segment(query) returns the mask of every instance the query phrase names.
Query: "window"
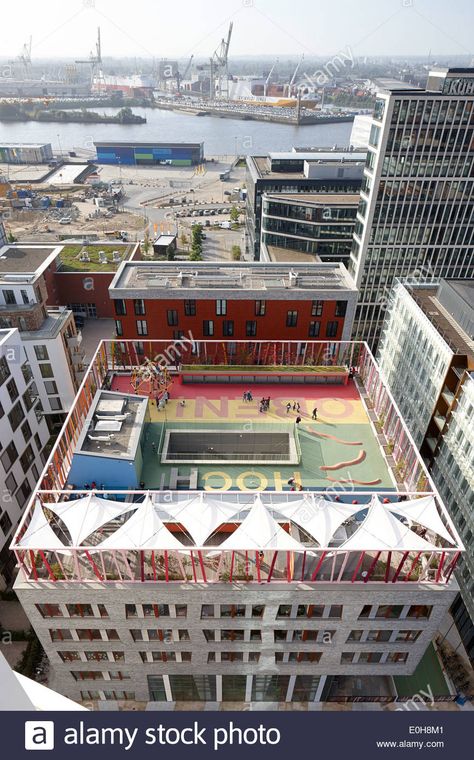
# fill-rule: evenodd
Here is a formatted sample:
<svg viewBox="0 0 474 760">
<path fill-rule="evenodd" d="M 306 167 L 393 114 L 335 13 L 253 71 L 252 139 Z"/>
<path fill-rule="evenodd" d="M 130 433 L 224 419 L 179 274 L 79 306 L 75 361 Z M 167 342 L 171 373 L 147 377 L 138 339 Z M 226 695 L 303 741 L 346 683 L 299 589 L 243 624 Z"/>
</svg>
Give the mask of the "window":
<svg viewBox="0 0 474 760">
<path fill-rule="evenodd" d="M 119 337 L 123 336 L 123 329 L 121 320 L 115 320 L 115 331 L 117 336 Z"/>
<path fill-rule="evenodd" d="M 367 641 L 373 641 L 388 642 L 393 632 L 392 630 L 370 630 L 367 635 Z"/>
<path fill-rule="evenodd" d="M 192 300 L 185 300 L 184 303 L 184 308 L 185 316 L 195 316 L 196 314 L 196 300 L 190 299 Z"/>
<path fill-rule="evenodd" d="M 355 652 L 342 652 L 341 654 L 341 658 L 340 660 L 341 664 L 346 664 L 353 663 L 355 656 Z"/>
<path fill-rule="evenodd" d="M 389 653 L 386 662 L 389 663 L 404 663 L 407 661 L 408 657 L 408 653 L 406 652 L 392 652 L 394 653 Z"/>
<path fill-rule="evenodd" d="M 66 604 L 67 610 L 70 617 L 95 617 L 95 613 L 91 604 Z M 100 618 L 101 617 L 108 617 L 108 614 L 104 605 L 102 603 L 97 605 Z"/>
<path fill-rule="evenodd" d="M 336 321 L 329 321 L 326 326 L 326 337 L 330 337 L 333 338 L 337 336 L 338 326 L 338 322 Z"/>
<path fill-rule="evenodd" d="M 52 642 L 63 641 L 68 640 L 72 640 L 72 632 L 68 629 L 50 629 L 49 632 Z"/>
<path fill-rule="evenodd" d="M 255 316 L 263 316 L 265 315 L 266 307 L 266 301 L 264 300 L 256 300 L 255 303 Z"/>
<path fill-rule="evenodd" d="M 232 337 L 234 333 L 234 321 L 232 320 L 224 320 L 223 323 L 223 336 L 226 337 Z"/>
<path fill-rule="evenodd" d="M 362 630 L 352 630 L 349 635 L 347 639 L 347 642 L 359 642 L 361 639 L 363 632 Z"/>
<path fill-rule="evenodd" d="M 0 517 L 0 530 L 6 535 L 8 534 L 12 526 L 12 522 L 8 514 L 9 513 L 4 512 Z"/>
<path fill-rule="evenodd" d="M 102 640 L 102 633 L 105 637 L 105 640 L 119 640 L 118 632 L 114 629 L 103 629 L 102 631 L 99 629 L 76 629 L 76 632 L 80 641 L 87 641 Z"/>
<path fill-rule="evenodd" d="M 252 605 L 252 617 L 255 618 L 263 617 L 265 606 L 263 605 Z"/>
<path fill-rule="evenodd" d="M 214 324 L 212 320 L 204 320 L 203 323 L 203 335 L 207 337 L 213 336 L 214 334 Z"/>
<path fill-rule="evenodd" d="M 22 289 L 21 291 L 20 291 L 23 303 L 24 304 L 29 304 L 30 302 L 29 296 L 27 291 Z"/>
<path fill-rule="evenodd" d="M 312 304 L 311 316 L 321 316 L 323 312 L 324 301 L 320 300 L 314 300 L 313 299 Z"/>
<path fill-rule="evenodd" d="M 44 382 L 45 390 L 48 395 L 53 395 L 58 394 L 58 390 L 57 385 L 55 381 L 47 380 L 45 381 Z"/>
<path fill-rule="evenodd" d="M 347 301 L 338 301 L 340 300 L 336 301 L 335 316 L 338 317 L 345 317 L 347 308 Z"/>
<path fill-rule="evenodd" d="M 226 300 L 222 299 L 218 299 L 217 301 L 216 299 L 216 315 L 219 316 L 225 316 L 227 312 L 227 304 Z"/>
<path fill-rule="evenodd" d="M 16 400 L 18 398 L 19 394 L 14 378 L 10 379 L 6 386 L 10 397 L 10 399 L 12 402 Z"/>
<path fill-rule="evenodd" d="M 14 493 L 17 487 L 17 482 L 13 474 L 11 473 L 10 473 L 5 480 L 6 487 L 10 494 L 11 496 Z"/>
<path fill-rule="evenodd" d="M 20 507 L 23 507 L 30 495 L 32 491 L 31 485 L 26 477 L 23 482 L 20 486 L 16 494 L 16 498 Z"/>
<path fill-rule="evenodd" d="M 39 366 L 41 374 L 43 378 L 52 378 L 54 377 L 54 373 L 51 364 L 47 363 L 45 364 L 40 364 Z"/>
<path fill-rule="evenodd" d="M 297 311 L 289 311 L 287 312 L 286 325 L 288 327 L 296 327 L 297 325 L 298 313 Z"/>
<path fill-rule="evenodd" d="M 168 326 L 177 326 L 178 324 L 178 314 L 177 310 L 167 310 L 167 322 Z"/>
<path fill-rule="evenodd" d="M 26 420 L 23 424 L 21 428 L 21 429 L 25 442 L 28 442 L 32 435 L 31 427 L 30 426 L 28 421 Z"/>
<path fill-rule="evenodd" d="M 184 674 L 182 675 L 169 675 L 169 681 L 172 693 L 172 697 L 174 701 L 216 701 L 216 680 L 214 675 L 200 675 Z"/>
<path fill-rule="evenodd" d="M 24 472 L 26 473 L 34 460 L 34 454 L 32 446 L 29 444 L 23 453 L 20 458 L 20 462 Z"/>
<path fill-rule="evenodd" d="M 135 299 L 134 302 L 134 312 L 136 316 L 146 315 L 145 314 L 145 303 L 143 299 Z"/>
<path fill-rule="evenodd" d="M 62 610 L 58 604 L 35 604 L 36 608 L 43 618 L 60 617 L 64 617 Z"/>
<path fill-rule="evenodd" d="M 17 303 L 15 294 L 13 290 L 3 290 L 3 295 L 5 303 L 5 304 L 10 305 L 14 305 Z"/>
<path fill-rule="evenodd" d="M 214 605 L 213 605 L 206 604 L 201 606 L 201 619 L 206 618 L 213 618 L 214 616 Z"/>
<path fill-rule="evenodd" d="M 142 335 L 144 336 L 148 335 L 148 331 L 147 324 L 146 320 L 138 320 L 136 321 L 137 333 L 138 335 Z"/>
<path fill-rule="evenodd" d="M 321 323 L 318 321 L 311 321 L 309 324 L 309 334 L 308 332 L 309 337 L 311 337 L 315 338 L 319 337 Z"/>
<path fill-rule="evenodd" d="M 122 316 L 126 315 L 126 305 L 125 300 L 121 299 L 118 299 L 114 301 L 115 307 L 115 314 L 118 316 Z"/>
<path fill-rule="evenodd" d="M 422 605 L 412 605 L 409 609 L 407 616 L 409 618 L 416 618 L 429 619 L 432 611 L 432 606 Z"/>
<path fill-rule="evenodd" d="M 245 617 L 245 605 L 220 605 L 220 617 Z"/>
<path fill-rule="evenodd" d="M 7 473 L 8 470 L 18 458 L 18 452 L 14 443 L 10 442 L 5 448 L 0 457 L 4 468 Z"/>
<path fill-rule="evenodd" d="M 362 664 L 367 663 L 367 664 L 380 662 L 382 654 L 381 652 L 361 652 L 358 659 L 358 663 Z"/>
<path fill-rule="evenodd" d="M 395 641 L 400 642 L 412 643 L 416 641 L 420 636 L 422 632 L 421 630 L 399 630 L 396 634 Z"/>
<path fill-rule="evenodd" d="M 48 351 L 46 345 L 36 345 L 34 348 L 36 356 L 39 362 L 40 361 L 44 361 L 49 360 L 49 356 Z"/>
<path fill-rule="evenodd" d="M 257 322 L 254 320 L 249 320 L 247 321 L 246 322 L 246 337 L 255 337 L 257 333 Z"/>
<path fill-rule="evenodd" d="M 12 408 L 8 414 L 8 416 L 12 430 L 15 431 L 25 417 L 24 411 L 20 401 L 18 401 Z M 31 429 L 30 431 L 30 437 L 31 435 Z"/>
<path fill-rule="evenodd" d="M 247 676 L 243 675 L 222 675 L 222 701 L 241 702 L 245 701 Z"/>
<path fill-rule="evenodd" d="M 290 676 L 286 675 L 254 675 L 252 683 L 252 690 L 251 701 L 284 702 L 287 694 Z"/>
</svg>

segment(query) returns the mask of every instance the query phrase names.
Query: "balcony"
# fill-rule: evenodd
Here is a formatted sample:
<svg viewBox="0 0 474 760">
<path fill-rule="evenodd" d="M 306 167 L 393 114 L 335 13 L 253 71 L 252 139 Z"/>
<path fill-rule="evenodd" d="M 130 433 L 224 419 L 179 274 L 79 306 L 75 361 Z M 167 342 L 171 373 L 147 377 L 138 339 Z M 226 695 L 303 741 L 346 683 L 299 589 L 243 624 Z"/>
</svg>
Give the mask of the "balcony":
<svg viewBox="0 0 474 760">
<path fill-rule="evenodd" d="M 67 344 L 70 349 L 74 351 L 80 347 L 82 343 L 82 334 L 79 330 L 76 334 L 66 337 Z"/>
</svg>

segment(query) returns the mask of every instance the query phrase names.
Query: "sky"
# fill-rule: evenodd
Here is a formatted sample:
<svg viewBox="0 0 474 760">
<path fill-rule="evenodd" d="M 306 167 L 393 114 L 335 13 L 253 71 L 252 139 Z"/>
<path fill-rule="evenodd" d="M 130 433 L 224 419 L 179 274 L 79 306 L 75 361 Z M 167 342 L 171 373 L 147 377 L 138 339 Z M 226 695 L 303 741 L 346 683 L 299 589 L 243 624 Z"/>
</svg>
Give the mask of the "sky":
<svg viewBox="0 0 474 760">
<path fill-rule="evenodd" d="M 226 33 L 230 21 L 235 22 L 229 57 L 243 55 L 330 56 L 349 47 L 354 56 L 409 55 L 474 55 L 474 0 L 329 0 L 23 0 L 16 2 L 3 0 L 1 56 L 17 56 L 32 34 L 32 57 L 87 57 L 94 47 L 97 25 L 101 27 L 103 56 L 126 57 L 180 57 L 193 54 L 210 56 Z"/>
</svg>

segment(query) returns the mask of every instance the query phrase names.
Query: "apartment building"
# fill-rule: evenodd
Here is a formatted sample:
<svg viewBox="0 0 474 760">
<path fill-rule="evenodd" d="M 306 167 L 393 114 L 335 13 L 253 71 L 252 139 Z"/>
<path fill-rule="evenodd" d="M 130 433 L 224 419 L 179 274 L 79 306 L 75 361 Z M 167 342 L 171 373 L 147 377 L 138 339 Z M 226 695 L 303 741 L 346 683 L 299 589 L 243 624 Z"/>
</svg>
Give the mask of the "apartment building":
<svg viewBox="0 0 474 760">
<path fill-rule="evenodd" d="M 171 702 L 243 703 L 312 702 L 330 699 L 335 682 L 349 696 L 356 680 L 365 696 L 378 695 L 386 702 L 395 699 L 395 680 L 414 673 L 457 592 L 453 571 L 464 547 L 369 351 L 362 344 L 306 342 L 303 353 L 297 342 L 241 342 L 238 365 L 224 359 L 230 354 L 226 341 L 181 345 L 180 356 L 165 367 L 156 357 L 164 356 L 170 341 L 148 341 L 140 364 L 134 367 L 119 360 L 122 342 L 102 342 L 48 468 L 11 545 L 18 562 L 16 592 L 50 660 L 57 690 L 73 699 L 132 703 Z M 330 351 L 334 358 L 331 367 L 317 362 Z M 133 341 L 125 347 L 128 358 L 137 352 Z M 269 396 L 269 405 L 262 410 L 260 395 Z"/>
<path fill-rule="evenodd" d="M 468 656 L 474 662 L 474 552 L 473 548 L 474 522 L 474 463 L 473 446 L 474 424 L 474 281 L 443 281 L 439 284 L 395 284 L 382 333 L 378 358 L 383 375 L 429 468 L 435 482 L 467 548 L 456 570 L 461 593 L 451 611 Z"/>
<path fill-rule="evenodd" d="M 116 336 L 120 338 L 144 340 L 161 338 L 178 339 L 191 334 L 195 340 L 285 339 L 305 341 L 310 338 L 345 340 L 350 336 L 357 295 L 357 291 L 343 266 L 330 264 L 304 265 L 241 263 L 201 263 L 131 262 L 122 264 L 110 286 L 109 293 L 115 307 Z M 231 351 L 236 351 L 237 343 L 228 345 Z"/>
<path fill-rule="evenodd" d="M 17 328 L 35 380 L 38 394 L 51 429 L 58 429 L 72 404 L 85 371 L 81 346 L 81 333 L 77 332 L 72 311 L 64 307 L 48 307 L 47 280 L 61 247 L 53 245 L 16 244 L 0 247 L 0 327 L 4 329 Z"/>
<path fill-rule="evenodd" d="M 15 557 L 9 550 L 9 544 L 31 494 L 36 485 L 49 453 L 47 446 L 50 435 L 39 397 L 37 386 L 25 349 L 17 329 L 0 329 L 0 487 L 2 496 L 0 507 L 0 588 L 4 588 L 11 580 L 15 564 Z"/>
<path fill-rule="evenodd" d="M 366 155 L 366 151 L 320 149 L 304 152 L 294 150 L 289 152 L 271 152 L 264 156 L 247 156 L 246 186 L 247 190 L 246 209 L 246 247 L 250 258 L 260 260 L 261 256 L 262 214 L 263 194 L 328 194 L 328 201 L 326 205 L 330 206 L 329 196 L 350 195 L 358 194 L 361 186 Z"/>
<path fill-rule="evenodd" d="M 394 83 L 378 92 L 373 115 L 349 271 L 360 290 L 360 294 L 353 334 L 356 339 L 367 340 L 372 347 L 377 345 L 384 316 L 384 307 L 395 278 L 472 278 L 474 274 L 474 225 L 473 221 L 474 177 L 472 168 L 474 116 L 474 69 L 440 68 L 430 72 L 425 89 L 415 88 L 404 83 Z"/>
</svg>

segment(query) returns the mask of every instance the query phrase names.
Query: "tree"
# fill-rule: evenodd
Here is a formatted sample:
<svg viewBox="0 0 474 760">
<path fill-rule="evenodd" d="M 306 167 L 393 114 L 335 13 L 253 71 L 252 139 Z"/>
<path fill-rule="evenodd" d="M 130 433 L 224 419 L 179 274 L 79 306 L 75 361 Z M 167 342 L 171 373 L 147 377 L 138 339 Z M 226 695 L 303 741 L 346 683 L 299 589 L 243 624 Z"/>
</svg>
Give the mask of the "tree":
<svg viewBox="0 0 474 760">
<path fill-rule="evenodd" d="M 186 248 L 188 244 L 188 238 L 184 231 L 180 237 L 180 241 L 183 248 Z"/>
<path fill-rule="evenodd" d="M 233 206 L 230 211 L 230 219 L 233 223 L 238 222 L 240 214 L 240 213 L 239 209 L 235 206 Z"/>
<path fill-rule="evenodd" d="M 240 261 L 242 256 L 241 246 L 237 245 L 233 245 L 231 250 L 232 258 L 232 259 L 236 261 Z"/>
<path fill-rule="evenodd" d="M 189 260 L 192 261 L 201 261 L 202 259 L 202 254 L 200 251 L 196 250 L 193 249 L 189 255 Z"/>
</svg>

